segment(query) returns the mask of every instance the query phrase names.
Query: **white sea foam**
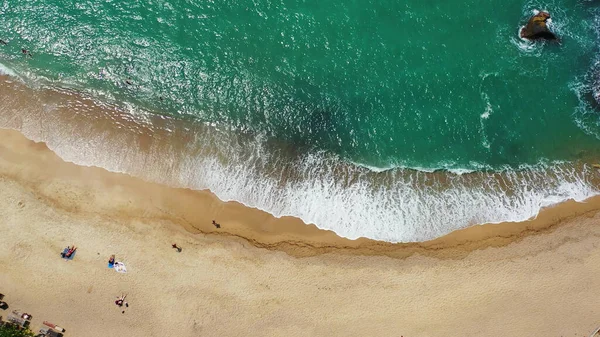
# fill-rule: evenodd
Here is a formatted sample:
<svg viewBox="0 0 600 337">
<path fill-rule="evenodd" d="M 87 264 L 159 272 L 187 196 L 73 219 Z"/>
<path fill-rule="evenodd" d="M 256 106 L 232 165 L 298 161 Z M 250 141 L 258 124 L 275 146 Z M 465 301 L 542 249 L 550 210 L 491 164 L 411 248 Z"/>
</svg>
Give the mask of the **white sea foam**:
<svg viewBox="0 0 600 337">
<path fill-rule="evenodd" d="M 539 57 L 541 49 L 538 44 L 534 43 L 534 41 L 521 37 L 521 30 L 526 26 L 519 26 L 519 27 L 515 36 L 511 37 L 511 43 L 517 47 L 521 52 L 528 53 L 536 53 Z"/>
<path fill-rule="evenodd" d="M 435 173 L 398 169 L 378 173 L 340 161 L 323 153 L 313 153 L 290 159 L 271 152 L 260 137 L 252 141 L 237 141 L 223 132 L 211 128 L 210 132 L 193 132 L 197 138 L 184 149 L 169 147 L 169 140 L 164 144 L 152 143 L 146 152 L 129 144 L 136 144 L 134 132 L 124 133 L 120 136 L 98 133 L 92 126 L 74 126 L 64 122 L 39 124 L 40 116 L 24 115 L 19 122 L 19 129 L 29 138 L 46 141 L 49 147 L 66 160 L 82 165 L 103 167 L 112 171 L 129 173 L 153 181 L 197 189 L 209 189 L 224 201 L 234 200 L 266 211 L 278 216 L 292 215 L 348 238 L 366 237 L 393 242 L 421 241 L 438 237 L 454 230 L 474 224 L 524 220 L 536 215 L 541 208 L 569 199 L 581 201 L 599 192 L 589 180 L 598 172 L 587 168 L 582 169 L 559 163 L 523 168 L 517 171 L 506 168 L 500 176 L 482 172 L 474 172 L 467 174 Z M 15 120 L 2 120 L 7 114 L 0 115 L 0 125 L 6 126 Z M 46 117 L 52 116 L 52 107 L 44 106 Z"/>
<path fill-rule="evenodd" d="M 480 131 L 482 139 L 482 146 L 489 149 L 490 145 L 486 130 L 485 122 L 490 116 L 493 112 L 493 108 L 490 101 L 489 97 L 486 92 L 481 92 L 482 99 L 485 104 L 485 108 L 484 112 L 480 116 Z M 485 79 L 487 75 L 482 78 L 482 84 Z"/>
<path fill-rule="evenodd" d="M 0 64 L 0 74 L 2 75 L 6 75 L 15 77 L 16 75 L 16 74 L 12 69 L 1 63 Z"/>
<path fill-rule="evenodd" d="M 292 215 L 348 238 L 366 237 L 393 242 L 421 241 L 435 238 L 457 229 L 476 224 L 526 220 L 537 214 L 541 208 L 570 199 L 581 201 L 599 192 L 590 181 L 599 172 L 588 168 L 576 168 L 567 163 L 541 163 L 532 167 L 524 166 L 517 170 L 507 167 L 498 174 L 485 173 L 492 168 L 472 162 L 480 171 L 457 168 L 454 163 L 437 163 L 434 168 L 400 168 L 396 164 L 384 169 L 345 163 L 338 158 L 324 153 L 312 153 L 293 158 L 279 155 L 266 146 L 266 140 L 255 135 L 246 139 L 236 139 L 237 135 L 209 126 L 194 128 L 189 132 L 196 138 L 183 149 L 169 146 L 170 141 L 177 143 L 176 139 L 163 139 L 161 143 L 151 143 L 148 149 L 143 151 L 136 147 L 136 130 L 116 136 L 94 130 L 94 123 L 72 125 L 55 117 L 58 104 L 46 102 L 32 102 L 30 109 L 21 109 L 16 120 L 8 111 L 0 110 L 0 126 L 16 127 L 33 140 L 45 142 L 64 159 L 81 165 L 102 167 L 111 171 L 129 173 L 149 180 L 192 189 L 210 189 L 222 200 L 235 201 L 270 212 L 276 216 Z M 119 118 L 133 119 L 138 123 L 152 127 L 149 115 L 130 105 L 125 107 L 130 113 Z M 480 117 L 483 133 L 485 121 L 494 113 L 488 96 L 482 91 L 484 110 Z M 2 109 L 10 109 L 10 98 L 7 99 Z M 78 102 L 73 111 L 86 108 Z M 119 128 L 125 127 L 123 122 L 115 121 Z M 448 171 L 431 173 L 442 167 Z M 490 74 L 483 74 L 483 80 Z"/>
<path fill-rule="evenodd" d="M 100 133 L 91 126 L 70 125 L 68 121 L 54 121 L 56 105 L 48 103 L 38 107 L 38 112 L 23 111 L 17 124 L 8 114 L 0 114 L 0 125 L 17 127 L 29 138 L 45 142 L 63 158 L 81 165 L 104 167 L 112 171 L 129 173 L 154 181 L 197 189 L 210 189 L 223 200 L 235 200 L 267 211 L 278 216 L 293 215 L 349 238 L 366 237 L 394 242 L 427 240 L 466 226 L 480 223 L 524 220 L 536 215 L 540 208 L 569 199 L 582 200 L 599 192 L 589 180 L 598 176 L 597 172 L 586 167 L 576 168 L 567 163 L 545 163 L 516 170 L 506 167 L 499 175 L 460 168 L 453 163 L 436 163 L 433 168 L 420 167 L 402 168 L 409 166 L 398 163 L 381 168 L 342 162 L 338 158 L 322 153 L 313 153 L 290 159 L 271 150 L 260 137 L 240 140 L 230 133 L 218 131 L 214 123 L 211 132 L 195 133 L 196 139 L 183 149 L 152 143 L 147 151 L 136 148 L 135 131 L 131 131 L 131 136 Z M 511 43 L 524 52 L 540 56 L 543 44 L 520 38 L 520 26 L 516 36 L 511 37 Z M 488 96 L 483 92 L 484 107 L 480 116 L 482 146 L 490 147 L 484 127 L 494 112 Z M 125 104 L 128 111 L 142 124 L 151 124 L 149 115 L 144 115 L 133 105 Z M 122 81 L 115 69 L 102 69 L 101 79 L 118 83 Z M 567 16 L 560 12 L 552 27 L 562 34 Z M 21 70 L 21 74 L 35 82 L 52 81 Z M 150 82 L 152 73 L 139 73 L 140 79 Z M 120 59 L 125 49 L 109 52 Z M 108 92 L 100 95 L 98 90 L 95 95 L 118 100 Z M 471 163 L 471 167 L 491 170 L 483 164 Z M 13 71 L 0 65 L 0 71 L 14 76 Z M 523 14 L 528 16 L 533 4 L 527 4 Z M 70 87 L 77 88 L 79 81 L 72 79 Z M 140 88 L 147 95 L 153 94 L 145 88 Z M 443 167 L 447 172 L 434 172 Z M 121 127 L 126 123 L 114 123 Z M 89 77 L 97 76 L 94 71 Z"/>
</svg>

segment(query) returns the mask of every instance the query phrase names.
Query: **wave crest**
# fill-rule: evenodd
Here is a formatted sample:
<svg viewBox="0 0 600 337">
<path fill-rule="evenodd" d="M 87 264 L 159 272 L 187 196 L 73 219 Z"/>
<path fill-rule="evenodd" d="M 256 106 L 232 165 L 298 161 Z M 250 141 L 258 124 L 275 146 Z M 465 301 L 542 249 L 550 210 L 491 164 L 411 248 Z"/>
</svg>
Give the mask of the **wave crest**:
<svg viewBox="0 0 600 337">
<path fill-rule="evenodd" d="M 63 159 L 82 165 L 102 167 L 111 171 L 128 173 L 150 181 L 195 189 L 211 189 L 222 201 L 234 200 L 266 211 L 277 216 L 294 216 L 350 239 L 362 237 L 393 242 L 424 241 L 475 224 L 525 220 L 537 214 L 541 208 L 569 199 L 580 201 L 599 193 L 593 182 L 600 178 L 597 171 L 588 166 L 565 163 L 540 164 L 515 170 L 508 168 L 500 172 L 481 171 L 459 174 L 443 171 L 429 172 L 407 169 L 394 169 L 378 172 L 346 162 L 322 152 L 306 154 L 262 138 L 237 132 L 233 133 L 205 125 L 197 125 L 143 115 L 141 119 L 112 107 L 100 106 L 76 95 L 60 94 L 35 94 L 22 88 L 9 87 L 1 89 L 8 98 L 1 108 L 0 126 L 18 129 L 31 139 L 45 142 Z"/>
</svg>

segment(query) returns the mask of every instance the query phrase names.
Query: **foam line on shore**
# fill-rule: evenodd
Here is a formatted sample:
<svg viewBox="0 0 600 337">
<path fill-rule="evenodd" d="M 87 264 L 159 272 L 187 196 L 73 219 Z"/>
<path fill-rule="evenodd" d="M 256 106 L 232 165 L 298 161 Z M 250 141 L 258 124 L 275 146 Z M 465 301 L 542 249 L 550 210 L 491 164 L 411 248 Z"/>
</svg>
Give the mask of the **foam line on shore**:
<svg viewBox="0 0 600 337">
<path fill-rule="evenodd" d="M 456 231 L 437 239 L 425 242 L 396 244 L 363 238 L 352 240 L 341 238 L 332 231 L 320 230 L 316 226 L 304 224 L 300 219 L 292 217 L 277 218 L 265 212 L 244 206 L 236 202 L 222 202 L 208 191 L 194 191 L 182 188 L 175 188 L 148 182 L 125 174 L 109 172 L 101 168 L 80 166 L 62 160 L 42 143 L 34 143 L 15 130 L 0 130 L 0 136 L 3 140 L 0 150 L 0 174 L 28 187 L 57 207 L 70 212 L 84 212 L 110 214 L 117 222 L 119 218 L 152 218 L 163 219 L 186 228 L 189 232 L 229 236 L 244 240 L 258 247 L 282 251 L 295 256 L 309 256 L 327 253 L 370 255 L 382 255 L 401 258 L 416 254 L 429 255 L 441 258 L 455 258 L 463 256 L 476 249 L 501 246 L 521 239 L 526 236 L 550 230 L 568 218 L 600 210 L 600 197 L 594 197 L 582 202 L 568 201 L 553 207 L 543 209 L 535 219 L 517 223 L 489 224 L 471 227 Z M 99 195 L 107 189 L 113 191 L 118 190 L 123 200 L 114 200 L 107 204 L 97 204 L 94 200 L 102 200 Z M 56 198 L 58 190 L 69 190 L 69 198 Z M 211 219 L 217 219 L 223 228 L 217 230 L 211 223 Z"/>
<path fill-rule="evenodd" d="M 0 87 L 7 98 L 1 108 L 0 127 L 17 129 L 30 139 L 44 143 L 64 160 L 85 166 L 98 166 L 113 172 L 127 173 L 145 180 L 170 186 L 211 191 L 221 200 L 233 201 L 268 212 L 276 217 L 292 216 L 349 239 L 368 238 L 380 241 L 395 242 L 429 241 L 458 229 L 483 223 L 500 223 L 506 221 L 523 221 L 537 215 L 540 209 L 570 199 L 582 201 L 598 193 L 599 172 L 586 163 L 552 163 L 497 172 L 491 171 L 472 172 L 459 175 L 443 171 L 429 173 L 412 170 L 397 170 L 374 172 L 322 153 L 306 154 L 285 150 L 285 144 L 272 144 L 256 136 L 221 130 L 187 121 L 159 117 L 152 114 L 139 114 L 87 98 L 73 91 L 33 90 L 7 79 Z"/>
</svg>

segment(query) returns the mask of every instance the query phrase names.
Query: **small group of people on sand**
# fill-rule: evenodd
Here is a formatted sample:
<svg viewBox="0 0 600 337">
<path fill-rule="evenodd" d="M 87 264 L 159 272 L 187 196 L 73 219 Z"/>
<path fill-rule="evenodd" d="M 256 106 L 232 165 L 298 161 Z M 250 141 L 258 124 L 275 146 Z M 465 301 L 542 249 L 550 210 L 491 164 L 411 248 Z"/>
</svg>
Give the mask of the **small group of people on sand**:
<svg viewBox="0 0 600 337">
<path fill-rule="evenodd" d="M 108 268 L 114 269 L 116 272 L 123 273 L 127 273 L 127 269 L 124 263 L 122 262 L 116 261 L 115 256 L 114 254 L 110 256 L 108 262 Z"/>
<path fill-rule="evenodd" d="M 116 299 L 115 304 L 120 308 L 122 308 L 124 304 L 125 306 L 126 307 L 130 307 L 129 306 L 128 302 L 124 301 L 127 295 L 122 295 Z M 114 254 L 109 257 L 108 264 L 109 269 L 110 268 L 114 268 L 112 267 L 117 266 L 121 263 L 115 260 L 115 256 Z M 122 311 L 123 315 L 125 312 L 123 309 Z"/>
<path fill-rule="evenodd" d="M 78 248 L 74 245 L 68 246 L 61 252 L 61 257 L 67 259 L 71 259 L 74 254 Z M 109 257 L 108 264 L 108 268 L 118 267 L 122 266 L 121 270 L 116 271 L 122 272 L 126 272 L 125 265 L 120 262 L 115 261 L 115 256 L 114 254 Z M 125 299 L 127 295 L 122 295 L 114 302 L 117 306 L 121 307 L 125 304 L 125 307 L 130 307 L 129 306 Z M 121 313 L 125 313 L 124 309 Z M 0 306 L 3 304 L 0 302 Z M 0 300 L 2 299 L 0 296 Z"/>
<path fill-rule="evenodd" d="M 62 258 L 70 259 L 78 248 L 74 245 L 67 247 L 61 254 Z M 116 299 L 115 304 L 121 309 L 125 304 L 125 307 L 129 307 L 128 302 L 125 301 L 127 295 L 122 295 Z M 116 261 L 116 258 L 114 254 L 111 254 L 108 260 L 108 268 L 112 268 L 120 265 L 119 264 L 123 265 L 123 270 L 125 266 L 121 263 Z M 177 250 L 177 252 L 181 252 L 182 248 L 175 243 L 173 243 L 171 247 Z M 217 229 L 221 228 L 221 225 L 217 223 L 214 219 L 211 224 L 217 228 Z M 123 309 L 122 311 L 123 315 L 125 312 Z M 127 272 L 126 271 L 121 272 Z"/>
</svg>

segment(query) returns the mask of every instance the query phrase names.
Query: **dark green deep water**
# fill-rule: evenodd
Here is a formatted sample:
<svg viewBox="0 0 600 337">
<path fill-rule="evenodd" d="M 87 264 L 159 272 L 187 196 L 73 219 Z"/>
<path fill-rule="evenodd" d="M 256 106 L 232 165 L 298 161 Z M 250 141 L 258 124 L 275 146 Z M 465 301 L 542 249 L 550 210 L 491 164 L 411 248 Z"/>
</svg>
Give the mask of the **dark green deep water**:
<svg viewBox="0 0 600 337">
<path fill-rule="evenodd" d="M 314 208 L 299 210 L 292 203 L 300 197 L 281 197 L 285 206 L 278 206 L 275 200 L 237 195 L 230 188 L 220 194 L 227 199 L 237 199 L 276 213 L 296 215 L 351 237 L 365 235 L 395 241 L 429 238 L 472 221 L 498 221 L 529 217 L 548 201 L 593 194 L 596 189 L 585 184 L 565 189 L 559 173 L 540 195 L 530 195 L 530 188 L 515 187 L 517 199 L 508 201 L 503 211 L 494 210 L 507 191 L 474 191 L 459 181 L 453 190 L 422 190 L 404 169 L 466 171 L 511 171 L 533 170 L 537 178 L 524 182 L 531 185 L 553 167 L 598 154 L 599 117 L 590 105 L 590 73 L 598 51 L 596 8 L 592 2 L 571 0 L 527 1 L 389 1 L 385 0 L 311 1 L 292 0 L 166 1 L 137 0 L 109 1 L 3 1 L 0 10 L 0 38 L 10 43 L 0 47 L 0 63 L 28 83 L 71 88 L 96 97 L 137 108 L 244 134 L 258 142 L 275 141 L 307 158 L 314 154 L 351 165 L 365 166 L 376 171 L 397 168 L 384 179 L 373 173 L 361 173 L 360 187 L 335 182 L 336 177 L 321 172 L 283 190 L 303 189 L 306 195 L 327 194 L 317 203 L 334 207 L 365 202 L 364 218 L 345 216 L 329 219 Z M 517 38 L 518 29 L 537 8 L 552 13 L 552 28 L 562 39 L 561 43 L 531 43 Z M 446 198 L 471 196 L 488 193 L 486 201 L 473 200 L 455 217 L 414 218 L 416 213 L 434 213 L 441 207 L 456 208 Z M 387 227 L 361 231 L 371 218 Z M 419 222 L 440 223 L 419 234 Z M 218 186 L 203 182 L 198 186 L 218 191 Z M 23 57 L 21 48 L 29 49 L 33 58 Z M 325 161 L 314 160 L 303 165 L 325 165 Z M 335 187 L 315 189 L 325 181 Z M 484 183 L 493 185 L 492 178 L 481 178 Z M 356 197 L 363 188 L 370 192 Z M 306 172 L 320 171 L 312 166 Z"/>
</svg>

